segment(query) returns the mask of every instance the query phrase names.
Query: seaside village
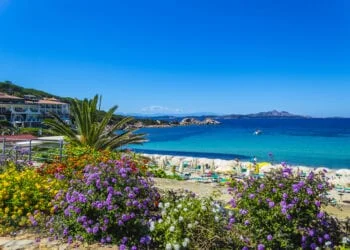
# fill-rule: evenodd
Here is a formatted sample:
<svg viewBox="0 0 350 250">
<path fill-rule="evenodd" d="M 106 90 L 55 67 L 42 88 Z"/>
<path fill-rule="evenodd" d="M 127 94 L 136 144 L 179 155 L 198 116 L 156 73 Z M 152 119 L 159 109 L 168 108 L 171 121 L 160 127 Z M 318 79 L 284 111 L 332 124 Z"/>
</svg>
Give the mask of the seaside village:
<svg viewBox="0 0 350 250">
<path fill-rule="evenodd" d="M 0 237 L 0 249 L 61 249 L 80 248 L 97 249 L 112 245 L 119 249 L 301 249 L 347 249 L 349 228 L 329 222 L 329 218 L 337 218 L 344 223 L 348 223 L 350 196 L 350 169 L 335 170 L 319 167 L 289 166 L 285 163 L 261 162 L 255 158 L 251 161 L 213 159 L 153 154 L 138 154 L 119 150 L 121 146 L 145 141 L 141 135 L 134 134 L 135 130 L 114 133 L 125 120 L 115 126 L 108 124 L 114 110 L 106 114 L 103 122 L 96 120 L 97 95 L 93 100 L 76 101 L 74 106 L 54 98 L 38 98 L 33 95 L 15 96 L 0 92 L 0 120 L 16 127 L 42 127 L 44 119 L 54 116 L 54 119 L 44 125 L 56 132 L 56 136 L 46 136 L 22 134 L 3 134 L 0 139 L 1 160 L 0 175 Z M 326 217 L 324 210 L 337 217 Z"/>
</svg>

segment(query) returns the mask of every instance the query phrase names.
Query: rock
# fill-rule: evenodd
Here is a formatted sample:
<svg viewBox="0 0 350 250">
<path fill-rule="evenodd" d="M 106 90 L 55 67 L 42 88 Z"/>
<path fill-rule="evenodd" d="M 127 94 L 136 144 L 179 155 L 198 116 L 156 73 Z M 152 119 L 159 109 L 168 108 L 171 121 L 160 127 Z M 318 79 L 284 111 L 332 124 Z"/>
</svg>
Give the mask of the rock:
<svg viewBox="0 0 350 250">
<path fill-rule="evenodd" d="M 203 122 L 202 120 L 202 124 L 209 125 L 216 125 L 220 124 L 220 122 L 210 118 L 206 118 Z"/>
<path fill-rule="evenodd" d="M 200 121 L 193 118 L 184 118 L 180 123 L 180 125 L 198 125 L 202 123 Z"/>
</svg>

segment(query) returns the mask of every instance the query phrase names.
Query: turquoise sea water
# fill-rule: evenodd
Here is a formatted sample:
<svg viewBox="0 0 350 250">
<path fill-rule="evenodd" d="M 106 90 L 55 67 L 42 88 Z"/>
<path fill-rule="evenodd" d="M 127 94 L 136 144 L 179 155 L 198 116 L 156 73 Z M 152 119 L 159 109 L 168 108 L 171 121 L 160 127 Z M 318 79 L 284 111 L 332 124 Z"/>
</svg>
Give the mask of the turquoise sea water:
<svg viewBox="0 0 350 250">
<path fill-rule="evenodd" d="M 146 128 L 139 130 L 148 134 L 149 141 L 143 145 L 136 145 L 131 148 L 144 152 L 165 154 L 184 155 L 199 157 L 230 159 L 237 157 L 243 160 L 249 160 L 255 156 L 261 161 L 266 161 L 270 160 L 269 153 L 272 153 L 274 162 L 280 162 L 284 161 L 290 164 L 297 165 L 313 166 L 318 167 L 320 166 L 332 168 L 350 168 L 350 119 L 238 119 L 234 120 L 221 120 L 222 124 L 217 126 L 194 126 L 163 128 Z M 262 130 L 262 134 L 257 136 L 253 134 L 257 129 Z"/>
</svg>

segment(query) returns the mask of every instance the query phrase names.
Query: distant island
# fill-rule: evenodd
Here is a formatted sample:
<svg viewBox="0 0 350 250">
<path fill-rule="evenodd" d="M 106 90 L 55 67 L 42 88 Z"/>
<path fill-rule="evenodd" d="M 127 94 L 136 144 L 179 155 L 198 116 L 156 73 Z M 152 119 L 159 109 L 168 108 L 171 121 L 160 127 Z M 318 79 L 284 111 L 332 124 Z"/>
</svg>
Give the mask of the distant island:
<svg viewBox="0 0 350 250">
<path fill-rule="evenodd" d="M 270 118 L 277 119 L 275 118 L 292 119 L 305 119 L 312 118 L 309 116 L 304 116 L 300 115 L 292 114 L 286 111 L 282 111 L 272 110 L 273 111 L 261 112 L 253 114 L 241 115 L 237 114 L 225 115 L 219 117 L 222 119 L 235 119 L 254 118 Z"/>
</svg>

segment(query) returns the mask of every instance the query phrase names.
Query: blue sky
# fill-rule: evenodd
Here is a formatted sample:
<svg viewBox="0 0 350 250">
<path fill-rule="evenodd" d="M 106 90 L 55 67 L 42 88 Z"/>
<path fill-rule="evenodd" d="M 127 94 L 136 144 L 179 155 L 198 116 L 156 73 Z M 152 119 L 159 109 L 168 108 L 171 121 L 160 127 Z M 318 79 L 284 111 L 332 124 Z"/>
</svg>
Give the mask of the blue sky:
<svg viewBox="0 0 350 250">
<path fill-rule="evenodd" d="M 118 103 L 120 112 L 161 112 L 172 113 L 183 112 L 250 113 L 275 109 L 316 116 L 350 116 L 350 16 L 350 4 L 348 0 L 282 1 L 277 0 L 205 1 L 172 1 L 143 1 L 31 0 L 0 0 L 0 80 L 10 80 L 23 86 L 41 89 L 58 95 L 77 97 L 92 97 L 96 92 L 104 96 L 103 106 L 107 108 Z"/>
</svg>

